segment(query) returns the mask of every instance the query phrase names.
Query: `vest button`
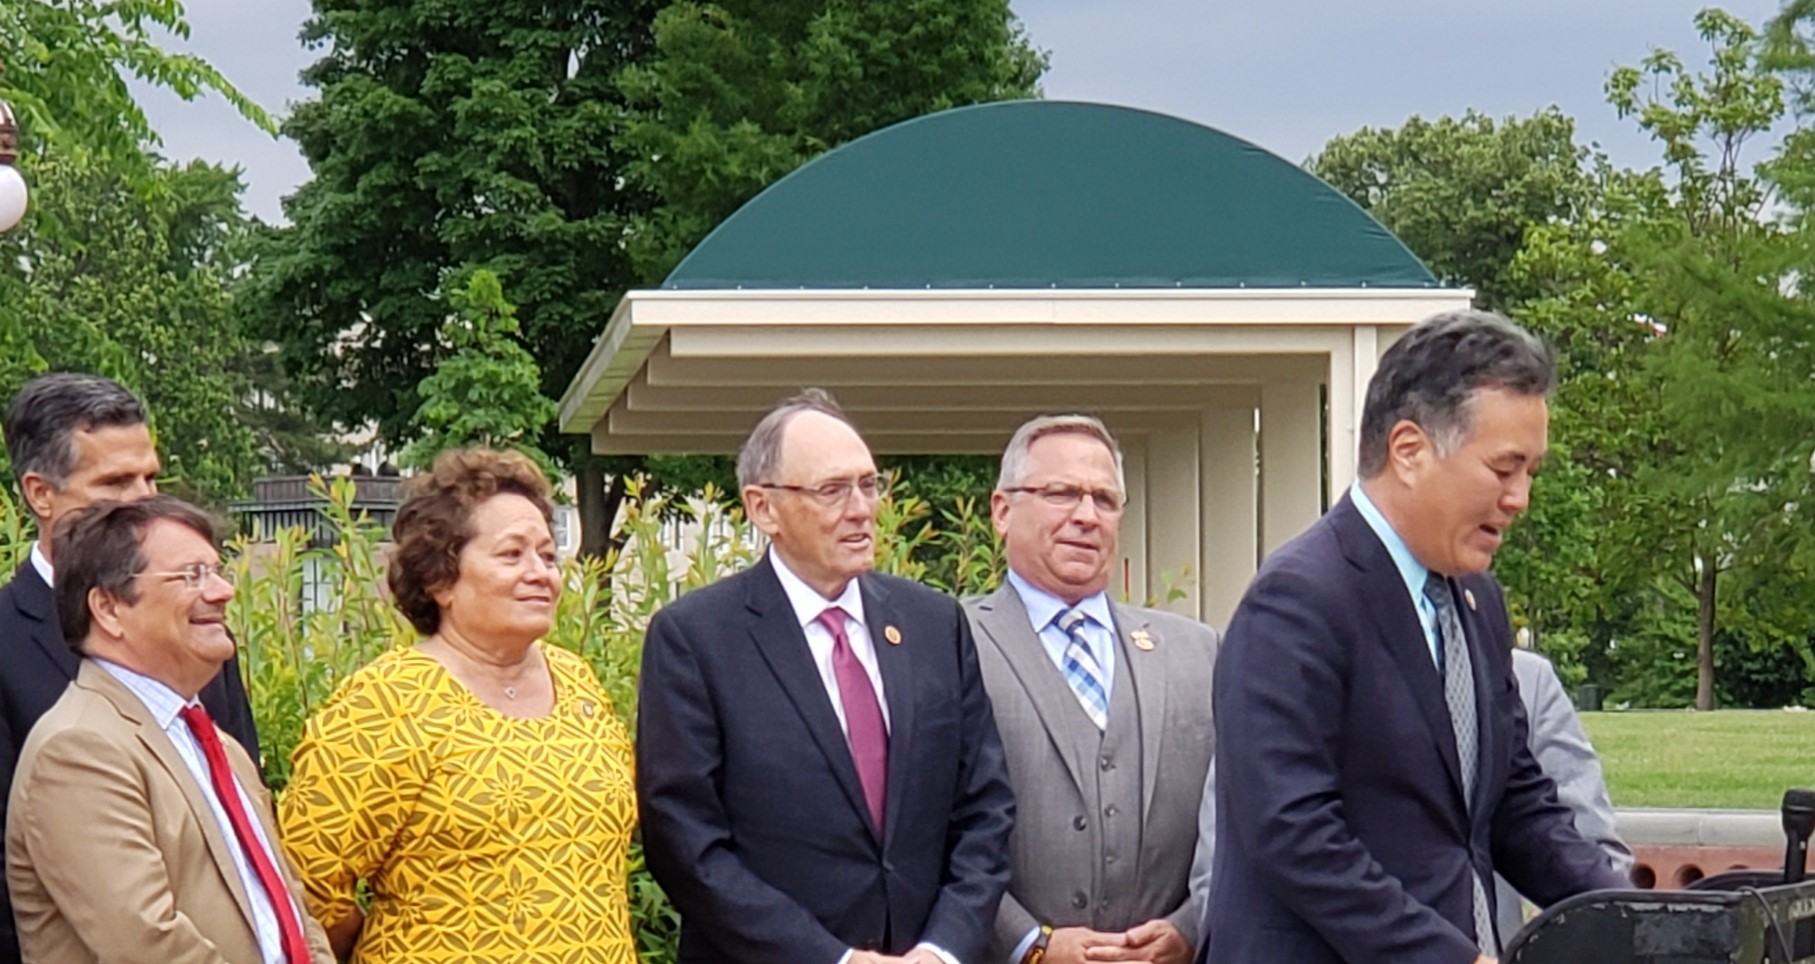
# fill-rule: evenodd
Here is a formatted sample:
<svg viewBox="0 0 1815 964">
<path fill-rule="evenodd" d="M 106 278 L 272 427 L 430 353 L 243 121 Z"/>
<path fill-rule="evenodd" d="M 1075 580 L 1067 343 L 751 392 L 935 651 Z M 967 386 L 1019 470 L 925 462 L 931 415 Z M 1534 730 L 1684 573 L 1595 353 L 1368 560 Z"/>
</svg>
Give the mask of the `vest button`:
<svg viewBox="0 0 1815 964">
<path fill-rule="evenodd" d="M 1100 759 L 1100 769 L 1105 772 L 1110 771 L 1114 769 L 1114 763 L 1111 757 L 1105 756 Z"/>
<path fill-rule="evenodd" d="M 1078 815 L 1074 817 L 1073 826 L 1076 831 L 1084 831 L 1087 827 L 1087 821 L 1085 815 Z"/>
<path fill-rule="evenodd" d="M 1085 894 L 1081 892 L 1075 892 L 1071 899 L 1072 906 L 1077 909 L 1084 909 L 1088 904 L 1088 900 Z"/>
<path fill-rule="evenodd" d="M 1105 815 L 1109 817 L 1114 817 L 1119 812 L 1117 806 L 1112 803 L 1105 808 Z"/>
</svg>

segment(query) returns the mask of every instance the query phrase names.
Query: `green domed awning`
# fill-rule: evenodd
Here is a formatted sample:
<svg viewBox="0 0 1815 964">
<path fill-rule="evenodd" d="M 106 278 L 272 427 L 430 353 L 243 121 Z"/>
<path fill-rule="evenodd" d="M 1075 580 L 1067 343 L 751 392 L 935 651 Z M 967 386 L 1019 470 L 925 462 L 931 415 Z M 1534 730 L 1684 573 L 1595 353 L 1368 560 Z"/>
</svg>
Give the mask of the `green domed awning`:
<svg viewBox="0 0 1815 964">
<path fill-rule="evenodd" d="M 1147 111 L 1098 104 L 1019 101 L 960 108 L 914 119 L 857 139 L 807 164 L 752 199 L 701 242 L 664 282 L 667 289 L 1425 288 L 1438 286 L 1432 274 L 1396 237 L 1335 189 L 1276 155 L 1209 127 Z"/>
</svg>

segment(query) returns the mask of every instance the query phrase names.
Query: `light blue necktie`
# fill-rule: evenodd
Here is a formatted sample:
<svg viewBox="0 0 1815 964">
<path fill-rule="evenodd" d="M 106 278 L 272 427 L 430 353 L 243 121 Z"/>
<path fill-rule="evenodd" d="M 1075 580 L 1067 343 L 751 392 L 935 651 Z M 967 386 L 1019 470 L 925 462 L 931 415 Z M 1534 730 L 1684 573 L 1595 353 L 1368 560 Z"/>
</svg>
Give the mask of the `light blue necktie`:
<svg viewBox="0 0 1815 964">
<path fill-rule="evenodd" d="M 1100 731 L 1106 728 L 1108 699 L 1101 668 L 1083 631 L 1089 617 L 1078 609 L 1067 609 L 1055 617 L 1055 622 L 1066 635 L 1069 641 L 1063 655 L 1063 672 L 1085 711 Z"/>
</svg>

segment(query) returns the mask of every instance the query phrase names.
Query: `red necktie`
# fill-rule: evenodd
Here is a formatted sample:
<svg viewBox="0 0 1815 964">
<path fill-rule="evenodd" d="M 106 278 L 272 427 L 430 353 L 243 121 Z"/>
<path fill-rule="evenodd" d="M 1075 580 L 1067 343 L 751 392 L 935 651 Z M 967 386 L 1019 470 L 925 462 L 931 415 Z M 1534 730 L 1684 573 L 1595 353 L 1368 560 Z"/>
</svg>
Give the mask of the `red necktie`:
<svg viewBox="0 0 1815 964">
<path fill-rule="evenodd" d="M 879 836 L 883 827 L 886 795 L 888 736 L 879 702 L 869 676 L 854 654 L 845 631 L 846 614 L 840 607 L 830 607 L 816 620 L 832 633 L 833 640 L 832 663 L 845 718 L 848 740 L 870 812 Z"/>
<path fill-rule="evenodd" d="M 179 714 L 188 725 L 202 749 L 207 763 L 214 792 L 227 814 L 242 848 L 253 867 L 277 917 L 286 958 L 293 964 L 305 964 L 311 960 L 311 954 L 289 889 L 277 870 L 269 853 L 253 830 L 216 729 L 205 709 L 198 704 L 184 707 Z"/>
</svg>

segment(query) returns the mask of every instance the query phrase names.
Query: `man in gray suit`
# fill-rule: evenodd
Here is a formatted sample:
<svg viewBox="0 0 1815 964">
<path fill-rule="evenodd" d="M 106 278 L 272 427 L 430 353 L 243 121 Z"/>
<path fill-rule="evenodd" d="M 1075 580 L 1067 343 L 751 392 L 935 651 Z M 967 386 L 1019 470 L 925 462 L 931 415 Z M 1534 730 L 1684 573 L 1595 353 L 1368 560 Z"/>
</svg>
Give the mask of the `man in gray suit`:
<svg viewBox="0 0 1815 964">
<path fill-rule="evenodd" d="M 1516 648 L 1510 653 L 1519 693 L 1528 717 L 1528 744 L 1540 768 L 1556 783 L 1559 800 L 1573 813 L 1575 827 L 1582 836 L 1601 847 L 1619 874 L 1629 874 L 1635 858 L 1618 834 L 1613 808 L 1604 781 L 1601 764 L 1550 662 L 1538 653 Z M 1496 875 L 1496 921 L 1503 942 L 1508 942 L 1523 924 L 1522 898 L 1507 881 Z"/>
<path fill-rule="evenodd" d="M 967 603 L 986 689 L 990 695 L 1017 799 L 1009 893 L 1003 898 L 986 959 L 987 964 L 1072 964 L 1083 961 L 1144 961 L 1185 964 L 1198 941 L 1209 874 L 1208 836 L 1200 848 L 1200 811 L 1213 758 L 1210 688 L 1217 638 L 1214 630 L 1179 615 L 1115 603 L 1107 592 L 1126 495 L 1120 449 L 1101 421 L 1083 415 L 1036 418 L 1019 428 L 1007 447 L 992 504 L 993 523 L 1005 542 L 1010 575 L 994 593 Z"/>
</svg>

